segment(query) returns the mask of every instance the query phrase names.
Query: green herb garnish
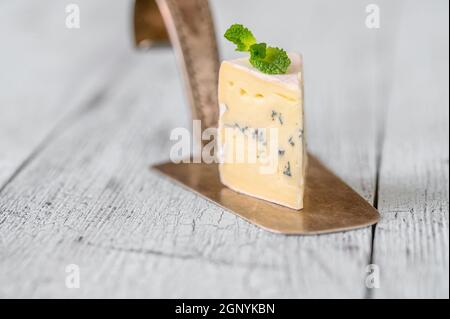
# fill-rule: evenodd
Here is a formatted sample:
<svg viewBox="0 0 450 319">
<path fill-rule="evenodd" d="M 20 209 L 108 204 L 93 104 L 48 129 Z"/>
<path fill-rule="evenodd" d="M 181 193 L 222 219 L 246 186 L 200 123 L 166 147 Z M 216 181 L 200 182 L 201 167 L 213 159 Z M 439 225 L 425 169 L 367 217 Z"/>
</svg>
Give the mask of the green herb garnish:
<svg viewBox="0 0 450 319">
<path fill-rule="evenodd" d="M 236 51 L 246 52 L 250 52 L 250 58 L 249 60 L 252 65 L 263 73 L 272 74 L 285 74 L 291 62 L 286 52 L 282 49 L 274 47 L 268 47 L 266 43 L 257 43 L 256 39 L 250 30 L 239 24 L 234 24 L 228 29 L 224 35 L 225 38 L 237 45 Z"/>
</svg>

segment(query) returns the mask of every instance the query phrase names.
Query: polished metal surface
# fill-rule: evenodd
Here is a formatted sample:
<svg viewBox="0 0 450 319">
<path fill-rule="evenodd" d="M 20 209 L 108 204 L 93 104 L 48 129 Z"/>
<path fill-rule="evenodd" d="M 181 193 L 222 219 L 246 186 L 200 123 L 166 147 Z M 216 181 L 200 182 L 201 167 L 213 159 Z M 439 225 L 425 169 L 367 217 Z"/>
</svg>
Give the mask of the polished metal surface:
<svg viewBox="0 0 450 319">
<path fill-rule="evenodd" d="M 167 163 L 154 166 L 153 169 L 159 172 L 245 220 L 266 230 L 277 233 L 295 235 L 311 235 L 350 230 L 369 226 L 378 222 L 380 216 L 376 209 L 324 166 L 314 157 L 309 154 L 309 160 L 303 210 L 298 211 L 238 193 L 224 186 L 220 182 L 217 164 L 181 164 Z"/>
<path fill-rule="evenodd" d="M 165 23 L 155 0 L 136 0 L 134 8 L 134 33 L 135 45 L 140 48 L 149 48 L 161 45 L 170 45 L 169 36 L 165 27 Z"/>
</svg>

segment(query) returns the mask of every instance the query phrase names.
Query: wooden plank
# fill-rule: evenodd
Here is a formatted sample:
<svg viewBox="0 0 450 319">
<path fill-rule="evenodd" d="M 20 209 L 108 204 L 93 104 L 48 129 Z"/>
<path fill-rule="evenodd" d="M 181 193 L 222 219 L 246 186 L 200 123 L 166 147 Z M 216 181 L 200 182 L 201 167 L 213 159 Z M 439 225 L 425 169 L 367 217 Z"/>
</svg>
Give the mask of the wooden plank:
<svg viewBox="0 0 450 319">
<path fill-rule="evenodd" d="M 33 155 L 33 151 L 42 147 L 42 142 L 51 137 L 56 125 L 69 113 L 83 105 L 94 102 L 116 74 L 123 72 L 130 55 L 129 26 L 130 20 L 122 12 L 127 12 L 129 3 L 118 1 L 93 1 L 83 0 L 77 1 L 80 11 L 80 29 L 69 29 L 65 27 L 66 14 L 65 7 L 68 3 L 59 3 L 49 0 L 36 2 L 24 1 L 11 1 L 2 3 L 0 13 L 0 37 L 2 41 L 2 52 L 0 62 L 0 189 Z"/>
<path fill-rule="evenodd" d="M 369 254 L 370 230 L 316 237 L 288 237 L 274 235 L 256 228 L 189 192 L 147 170 L 147 164 L 167 159 L 170 146 L 168 136 L 172 128 L 185 123 L 174 116 L 180 110 L 181 94 L 174 101 L 172 89 L 178 86 L 172 57 L 164 53 L 159 56 L 152 54 L 152 60 L 123 80 L 97 108 L 79 118 L 40 154 L 5 189 L 0 197 L 1 225 L 4 245 L 1 261 L 0 296 L 57 297 L 100 297 L 140 296 L 145 297 L 264 297 L 361 296 L 363 289 L 357 271 L 361 272 Z M 65 266 L 73 263 L 81 266 L 81 289 L 65 289 Z M 158 84 L 148 74 L 156 61 L 159 69 L 168 71 Z M 145 94 L 142 82 L 152 85 Z"/>
<path fill-rule="evenodd" d="M 374 247 L 374 263 L 378 265 L 380 270 L 380 288 L 374 290 L 374 297 L 391 298 L 449 298 L 449 237 L 448 212 L 449 204 L 448 135 L 449 97 L 448 88 L 449 82 L 448 1 L 408 1 L 404 6 L 396 43 L 397 47 L 392 75 L 394 79 L 387 117 L 386 131 L 380 176 L 379 208 L 383 218 L 376 228 Z"/>
<path fill-rule="evenodd" d="M 171 144 L 168 138 L 171 129 L 178 126 L 188 127 L 188 114 L 172 55 L 163 49 L 136 58 L 136 64 L 87 111 L 72 115 L 45 146 L 4 189 L 0 196 L 0 232 L 2 236 L 0 254 L 0 296 L 29 297 L 364 297 L 365 267 L 370 260 L 371 229 L 311 237 L 279 236 L 260 230 L 147 170 L 149 164 L 167 160 Z M 234 1 L 213 2 L 220 34 L 236 19 L 251 26 L 263 38 L 285 47 L 304 52 L 306 64 L 307 115 L 310 149 L 369 201 L 374 199 L 376 167 L 376 100 L 370 100 L 378 80 L 376 71 L 385 62 L 376 55 L 380 36 L 369 32 L 364 25 L 364 6 L 351 1 L 330 4 L 329 10 L 322 10 L 323 2 L 290 3 L 287 8 L 272 7 L 271 1 Z M 263 17 L 269 13 L 273 16 L 284 16 L 291 27 L 305 32 L 289 32 L 277 43 L 281 28 L 267 29 Z M 65 267 L 70 264 L 80 265 L 81 288 L 67 290 Z M 336 14 L 348 18 L 336 21 Z M 247 15 L 258 8 L 260 14 Z M 245 8 L 237 14 L 236 7 Z M 231 56 L 229 47 L 225 56 Z"/>
</svg>

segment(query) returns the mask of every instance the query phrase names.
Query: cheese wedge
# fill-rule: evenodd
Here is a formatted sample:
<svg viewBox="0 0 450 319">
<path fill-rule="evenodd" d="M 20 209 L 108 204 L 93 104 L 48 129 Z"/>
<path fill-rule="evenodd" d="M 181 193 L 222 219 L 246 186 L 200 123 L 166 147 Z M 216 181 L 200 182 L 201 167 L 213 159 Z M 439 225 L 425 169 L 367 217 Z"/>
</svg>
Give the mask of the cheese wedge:
<svg viewBox="0 0 450 319">
<path fill-rule="evenodd" d="M 298 210 L 303 208 L 303 197 L 305 182 L 306 155 L 304 125 L 302 59 L 299 54 L 288 54 L 292 62 L 286 74 L 280 75 L 271 75 L 265 74 L 252 67 L 247 58 L 225 61 L 221 64 L 219 79 L 219 98 L 220 114 L 218 138 L 219 158 L 220 162 L 219 167 L 221 182 L 228 187 L 239 192 Z"/>
</svg>

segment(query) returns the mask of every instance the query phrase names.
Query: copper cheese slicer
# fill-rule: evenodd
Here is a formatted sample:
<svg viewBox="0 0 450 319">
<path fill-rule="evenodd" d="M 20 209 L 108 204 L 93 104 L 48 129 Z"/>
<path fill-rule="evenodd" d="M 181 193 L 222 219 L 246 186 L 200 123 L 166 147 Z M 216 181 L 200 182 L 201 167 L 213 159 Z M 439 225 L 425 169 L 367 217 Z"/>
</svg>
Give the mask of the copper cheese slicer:
<svg viewBox="0 0 450 319">
<path fill-rule="evenodd" d="M 369 226 L 378 222 L 380 216 L 376 209 L 309 153 L 304 203 L 304 208 L 300 211 L 294 210 L 234 192 L 220 183 L 217 164 L 176 164 L 169 162 L 151 167 L 156 171 L 247 221 L 271 232 L 294 235 L 311 235 L 350 230 Z M 182 73 L 191 108 L 192 119 L 201 121 L 202 128 L 217 127 L 218 115 L 217 86 L 219 59 L 213 21 L 208 0 L 135 0 L 134 24 L 136 46 L 150 47 L 169 42 L 175 51 Z"/>
</svg>

